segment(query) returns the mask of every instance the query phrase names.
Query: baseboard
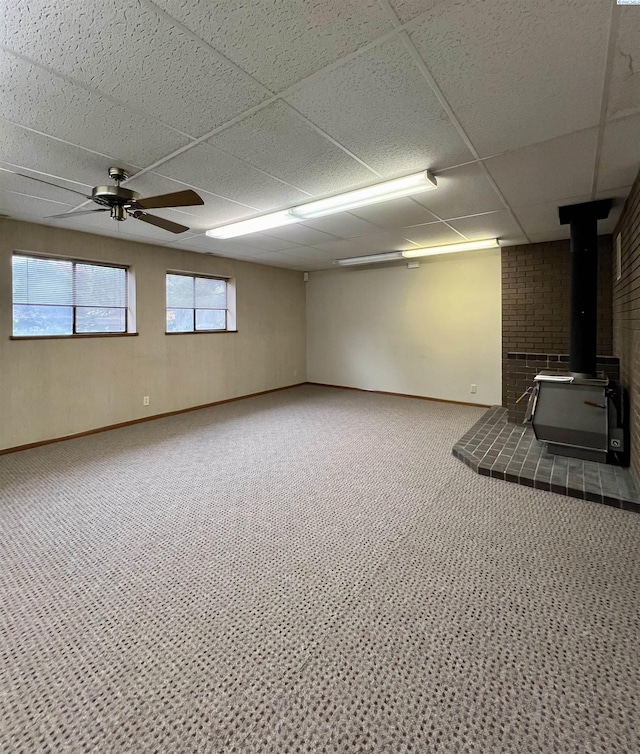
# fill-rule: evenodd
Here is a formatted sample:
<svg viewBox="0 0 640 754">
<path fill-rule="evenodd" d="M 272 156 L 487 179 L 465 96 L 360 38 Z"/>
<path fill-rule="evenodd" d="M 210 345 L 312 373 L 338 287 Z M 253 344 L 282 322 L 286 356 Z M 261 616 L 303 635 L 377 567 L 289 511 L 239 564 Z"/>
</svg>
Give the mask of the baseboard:
<svg viewBox="0 0 640 754">
<path fill-rule="evenodd" d="M 447 403 L 449 404 L 469 406 L 481 408 L 490 408 L 491 404 L 484 404 L 451 400 L 425 396 L 387 391 L 365 389 L 347 386 L 338 385 L 314 382 L 308 382 L 305 384 L 349 390 L 385 395 L 409 398 L 423 400 Z"/>
<path fill-rule="evenodd" d="M 93 429 L 73 434 L 31 443 L 8 448 L 0 449 L 0 455 L 17 452 L 67 440 L 79 438 L 99 433 L 171 416 L 199 410 L 258 396 L 280 391 L 307 384 L 303 382 L 244 395 L 164 413 L 153 415 Z"/>
</svg>

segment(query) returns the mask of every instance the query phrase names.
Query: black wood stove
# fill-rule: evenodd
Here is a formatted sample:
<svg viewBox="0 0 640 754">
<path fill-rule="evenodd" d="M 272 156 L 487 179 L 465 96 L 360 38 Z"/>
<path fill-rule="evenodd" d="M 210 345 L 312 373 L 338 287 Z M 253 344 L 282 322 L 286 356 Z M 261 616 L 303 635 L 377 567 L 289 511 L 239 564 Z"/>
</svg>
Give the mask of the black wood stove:
<svg viewBox="0 0 640 754">
<path fill-rule="evenodd" d="M 617 459 L 625 447 L 623 393 L 618 383 L 596 373 L 596 349 L 598 252 L 597 220 L 607 218 L 613 201 L 608 199 L 560 207 L 559 212 L 560 224 L 570 224 L 571 244 L 571 312 L 569 373 L 544 371 L 536 376 L 528 407 L 527 417 L 531 422 L 537 439 L 546 442 L 549 453 L 600 462 Z"/>
</svg>

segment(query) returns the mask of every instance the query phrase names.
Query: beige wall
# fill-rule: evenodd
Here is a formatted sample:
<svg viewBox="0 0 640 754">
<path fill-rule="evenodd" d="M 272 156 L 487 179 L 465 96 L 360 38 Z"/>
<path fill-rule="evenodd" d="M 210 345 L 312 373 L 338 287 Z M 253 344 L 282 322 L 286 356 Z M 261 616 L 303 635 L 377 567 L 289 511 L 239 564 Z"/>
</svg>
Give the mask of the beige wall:
<svg viewBox="0 0 640 754">
<path fill-rule="evenodd" d="M 381 268 L 351 268 L 311 273 L 307 289 L 307 360 L 309 381 L 459 401 L 495 404 L 501 403 L 501 273 L 500 250 L 440 256 L 421 260 L 419 269 L 408 269 L 406 265 Z M 477 384 L 477 394 L 470 394 L 471 382 Z"/>
<path fill-rule="evenodd" d="M 301 273 L 161 247 L 9 220 L 0 220 L 0 449 L 63 436 L 121 422 L 302 382 L 306 379 L 305 350 L 305 291 Z M 136 281 L 138 337 L 11 341 L 11 255 L 14 250 L 62 254 L 75 258 L 131 265 Z M 237 334 L 165 335 L 165 272 L 169 269 L 235 277 L 237 293 Z M 142 407 L 145 394 L 150 396 L 150 407 Z"/>
</svg>

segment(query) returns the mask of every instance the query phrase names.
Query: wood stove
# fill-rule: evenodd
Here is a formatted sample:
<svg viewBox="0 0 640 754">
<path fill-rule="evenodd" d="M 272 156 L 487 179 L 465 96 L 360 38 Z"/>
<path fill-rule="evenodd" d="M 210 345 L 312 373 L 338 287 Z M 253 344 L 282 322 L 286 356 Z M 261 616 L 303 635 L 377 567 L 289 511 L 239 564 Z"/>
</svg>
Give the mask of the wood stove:
<svg viewBox="0 0 640 754">
<path fill-rule="evenodd" d="M 569 373 L 544 371 L 536 376 L 528 407 L 527 417 L 531 422 L 537 439 L 546 442 L 549 453 L 605 463 L 625 448 L 623 393 L 619 385 L 596 372 L 597 278 L 598 264 L 597 221 L 608 216 L 613 200 L 608 199 L 560 207 L 559 212 L 560 224 L 570 224 L 571 243 L 571 313 Z"/>
</svg>

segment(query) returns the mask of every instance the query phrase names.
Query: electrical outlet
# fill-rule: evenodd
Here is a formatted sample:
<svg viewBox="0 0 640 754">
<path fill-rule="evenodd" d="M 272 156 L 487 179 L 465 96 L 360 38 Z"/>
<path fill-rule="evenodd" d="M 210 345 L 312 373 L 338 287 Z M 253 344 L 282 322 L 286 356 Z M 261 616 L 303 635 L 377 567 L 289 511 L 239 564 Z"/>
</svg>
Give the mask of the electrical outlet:
<svg viewBox="0 0 640 754">
<path fill-rule="evenodd" d="M 474 395 L 477 391 L 477 385 L 475 384 L 471 384 L 470 392 Z"/>
<path fill-rule="evenodd" d="M 143 399 L 143 406 L 149 406 L 150 402 L 150 397 L 148 396 L 144 396 Z"/>
</svg>

